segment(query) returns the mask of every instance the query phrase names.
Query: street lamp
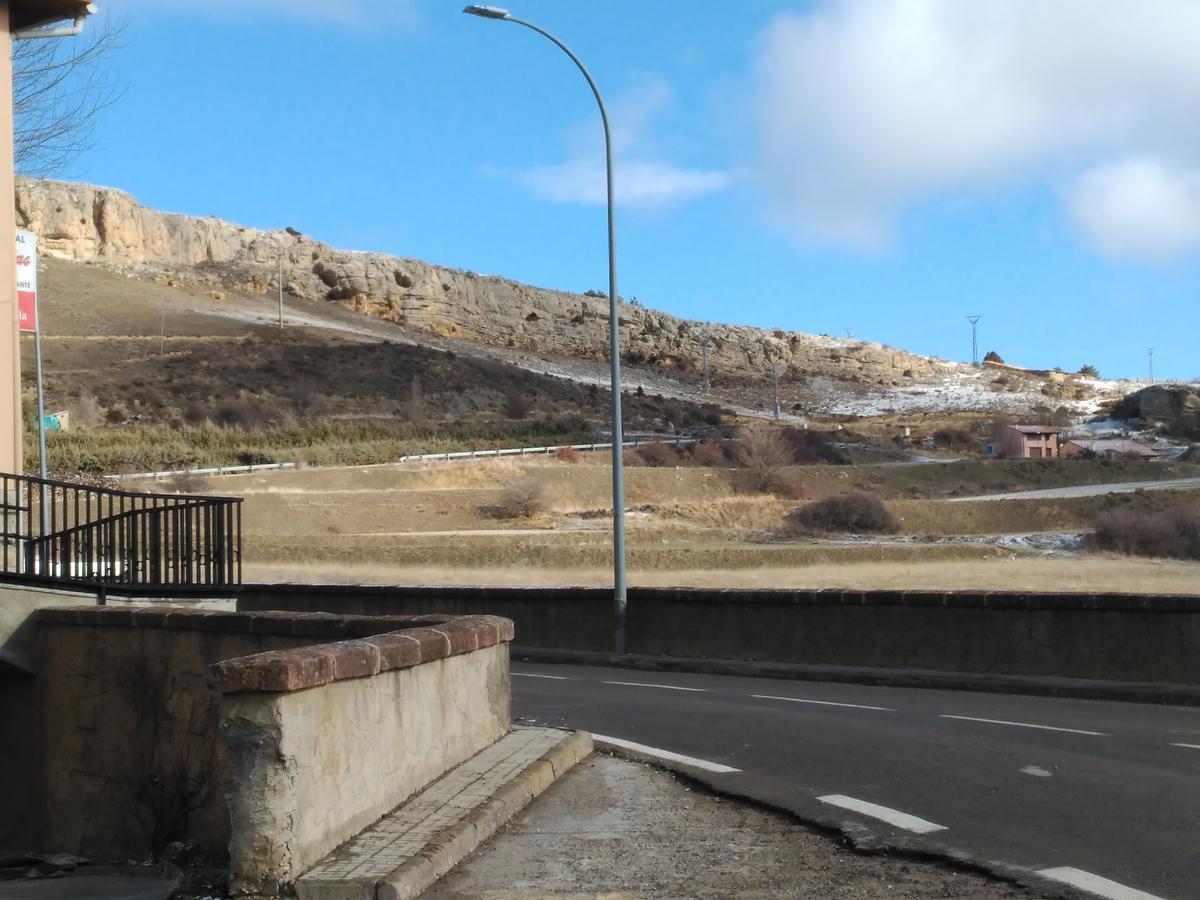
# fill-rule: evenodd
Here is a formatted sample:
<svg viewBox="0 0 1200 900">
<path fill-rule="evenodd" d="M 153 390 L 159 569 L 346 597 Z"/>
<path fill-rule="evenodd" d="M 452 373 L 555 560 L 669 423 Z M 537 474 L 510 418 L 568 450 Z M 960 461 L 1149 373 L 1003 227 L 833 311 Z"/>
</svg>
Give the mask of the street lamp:
<svg viewBox="0 0 1200 900">
<path fill-rule="evenodd" d="M 619 656 L 626 651 L 626 612 L 627 602 L 624 514 L 623 459 L 623 431 L 621 403 L 619 312 L 617 285 L 615 206 L 612 142 L 608 114 L 601 94 L 591 75 L 580 59 L 558 38 L 536 24 L 514 17 L 504 8 L 471 4 L 464 9 L 465 13 L 485 18 L 508 21 L 527 27 L 548 39 L 560 48 L 580 70 L 592 91 L 598 104 L 604 129 L 607 189 L 610 342 L 612 441 L 612 467 L 615 651 Z"/>
</svg>

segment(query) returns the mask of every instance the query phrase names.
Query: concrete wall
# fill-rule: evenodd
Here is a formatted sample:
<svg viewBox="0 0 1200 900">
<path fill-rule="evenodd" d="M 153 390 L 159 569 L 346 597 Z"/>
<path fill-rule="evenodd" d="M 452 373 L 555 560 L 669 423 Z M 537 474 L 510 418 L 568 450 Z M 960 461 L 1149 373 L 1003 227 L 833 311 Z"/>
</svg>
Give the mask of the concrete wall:
<svg viewBox="0 0 1200 900">
<path fill-rule="evenodd" d="M 24 829 L 22 845 L 81 854 L 96 859 L 146 858 L 176 839 L 198 844 L 217 865 L 229 859 L 231 848 L 273 847 L 295 866 L 351 835 L 347 830 L 372 820 L 430 779 L 504 733 L 509 719 L 507 652 L 512 623 L 490 617 L 373 617 L 277 612 L 259 614 L 136 607 L 43 608 L 37 615 L 41 644 L 39 674 L 20 683 L 25 690 L 36 683 L 32 713 L 36 751 L 21 772 L 33 786 L 23 808 L 0 803 L 0 834 Z M 270 765 L 246 735 L 272 727 L 288 791 L 271 793 L 262 786 Z M 274 822 L 280 831 L 255 831 Z"/>
<path fill-rule="evenodd" d="M 32 617 L 38 609 L 53 606 L 78 605 L 96 605 L 95 593 L 64 591 L 40 587 L 5 584 L 0 586 L 0 661 L 32 673 L 36 667 L 36 626 Z"/>
<path fill-rule="evenodd" d="M 237 790 L 228 797 L 234 837 L 230 865 L 234 888 L 270 892 L 287 885 L 338 846 L 451 768 L 493 743 L 509 728 L 509 683 L 507 647 L 498 645 L 412 668 L 383 672 L 373 677 L 338 681 L 311 689 L 281 693 L 245 692 L 228 695 L 221 701 L 221 733 L 233 756 Z"/>
<path fill-rule="evenodd" d="M 1127 595 L 800 591 L 751 591 L 630 589 L 628 613 L 628 651 L 635 654 L 807 664 L 1200 685 L 1200 598 Z M 493 610 L 514 620 L 519 647 L 611 651 L 613 624 L 610 592 L 602 589 L 543 590 L 444 588 L 315 588 L 282 585 L 248 586 L 239 600 L 240 609 L 340 610 L 397 614 L 444 606 L 462 612 Z"/>
</svg>

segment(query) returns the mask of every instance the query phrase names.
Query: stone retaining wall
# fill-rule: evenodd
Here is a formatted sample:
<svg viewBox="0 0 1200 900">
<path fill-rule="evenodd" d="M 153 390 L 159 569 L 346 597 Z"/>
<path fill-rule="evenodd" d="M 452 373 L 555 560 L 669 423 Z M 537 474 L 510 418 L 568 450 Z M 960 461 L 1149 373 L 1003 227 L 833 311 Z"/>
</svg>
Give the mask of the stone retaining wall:
<svg viewBox="0 0 1200 900">
<path fill-rule="evenodd" d="M 37 682 L 41 770 L 28 775 L 39 784 L 37 809 L 2 809 L 0 816 L 24 820 L 31 845 L 103 859 L 145 858 L 175 839 L 199 845 L 218 865 L 226 861 L 253 881 L 285 884 L 300 873 L 294 867 L 316 859 L 432 779 L 505 733 L 509 722 L 508 645 L 513 623 L 489 616 L 345 616 L 326 613 L 200 611 L 138 607 L 47 608 L 36 614 L 41 638 Z"/>
</svg>

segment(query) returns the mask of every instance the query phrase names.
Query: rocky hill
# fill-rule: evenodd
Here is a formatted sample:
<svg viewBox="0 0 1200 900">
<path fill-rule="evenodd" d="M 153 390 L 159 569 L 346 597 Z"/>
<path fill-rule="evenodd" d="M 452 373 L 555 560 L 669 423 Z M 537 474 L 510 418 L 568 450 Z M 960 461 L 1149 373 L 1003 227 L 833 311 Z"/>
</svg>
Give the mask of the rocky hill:
<svg viewBox="0 0 1200 900">
<path fill-rule="evenodd" d="M 586 359 L 606 357 L 608 314 L 606 298 L 538 288 L 509 280 L 387 255 L 338 250 L 290 229 L 263 232 L 217 219 L 164 213 L 142 206 L 129 194 L 113 189 L 58 181 L 20 180 L 17 187 L 18 225 L 39 233 L 43 254 L 156 278 L 162 282 L 260 294 L 276 291 L 282 259 L 285 292 L 295 298 L 329 300 L 366 314 L 438 336 L 460 338 L 486 345 Z M 698 369 L 704 339 L 710 341 L 710 368 L 726 378 L 761 380 L 772 364 L 787 378 L 815 376 L 885 388 L 902 387 L 928 377 L 960 373 L 964 367 L 872 343 L 722 324 L 701 324 L 630 304 L 622 304 L 620 318 L 623 353 L 627 361 L 685 375 Z"/>
</svg>

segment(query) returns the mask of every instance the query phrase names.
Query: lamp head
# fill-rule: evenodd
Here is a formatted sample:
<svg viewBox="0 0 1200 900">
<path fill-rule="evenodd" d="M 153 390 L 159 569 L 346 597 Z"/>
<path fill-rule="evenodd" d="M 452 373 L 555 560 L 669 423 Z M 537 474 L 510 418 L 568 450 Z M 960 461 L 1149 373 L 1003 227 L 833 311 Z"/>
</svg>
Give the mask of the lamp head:
<svg viewBox="0 0 1200 900">
<path fill-rule="evenodd" d="M 483 5 L 469 5 L 463 9 L 464 13 L 486 18 L 502 20 L 510 18 L 510 14 L 508 10 L 498 7 Z"/>
</svg>

